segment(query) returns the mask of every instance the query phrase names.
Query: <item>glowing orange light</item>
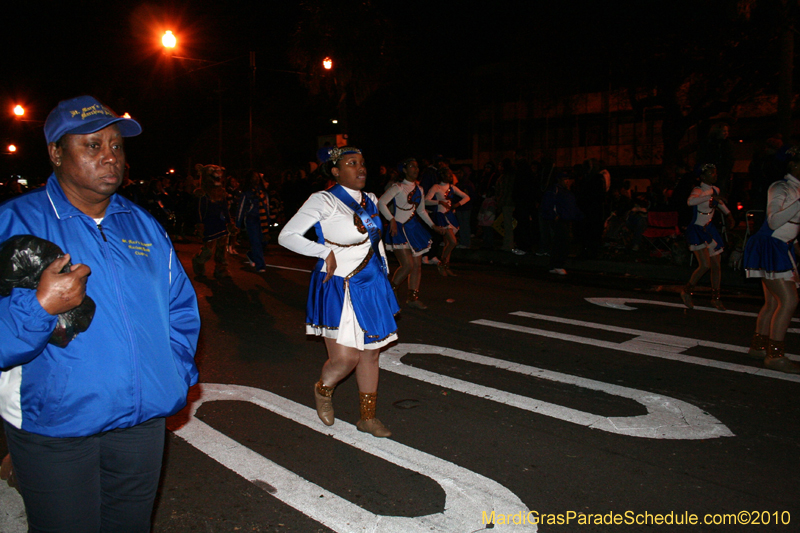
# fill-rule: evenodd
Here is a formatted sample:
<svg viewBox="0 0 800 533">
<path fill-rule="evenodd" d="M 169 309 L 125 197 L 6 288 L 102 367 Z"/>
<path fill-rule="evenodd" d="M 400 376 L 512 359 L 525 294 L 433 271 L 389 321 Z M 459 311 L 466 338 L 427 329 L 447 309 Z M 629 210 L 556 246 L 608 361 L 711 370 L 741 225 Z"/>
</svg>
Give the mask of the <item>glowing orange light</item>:
<svg viewBox="0 0 800 533">
<path fill-rule="evenodd" d="M 744 207 L 742 203 L 740 202 L 738 203 L 737 204 L 737 210 L 742 210 Z"/>
<path fill-rule="evenodd" d="M 329 57 L 325 57 L 323 60 L 323 67 L 327 70 L 331 70 L 333 65 L 333 60 Z"/>
<path fill-rule="evenodd" d="M 17 147 L 15 145 L 11 144 L 9 144 L 7 148 L 10 153 L 13 153 L 17 151 Z"/>
<path fill-rule="evenodd" d="M 167 48 L 176 48 L 177 40 L 173 32 L 168 30 L 163 34 L 161 41 L 163 46 Z"/>
<path fill-rule="evenodd" d="M 175 170 L 174 169 L 170 169 L 168 173 L 173 174 L 175 173 Z"/>
<path fill-rule="evenodd" d="M 16 105 L 13 110 L 14 114 L 17 116 L 23 116 L 25 112 L 24 108 L 20 105 Z"/>
<path fill-rule="evenodd" d="M 127 112 L 123 114 L 122 117 L 127 119 L 131 119 L 131 115 Z"/>
</svg>

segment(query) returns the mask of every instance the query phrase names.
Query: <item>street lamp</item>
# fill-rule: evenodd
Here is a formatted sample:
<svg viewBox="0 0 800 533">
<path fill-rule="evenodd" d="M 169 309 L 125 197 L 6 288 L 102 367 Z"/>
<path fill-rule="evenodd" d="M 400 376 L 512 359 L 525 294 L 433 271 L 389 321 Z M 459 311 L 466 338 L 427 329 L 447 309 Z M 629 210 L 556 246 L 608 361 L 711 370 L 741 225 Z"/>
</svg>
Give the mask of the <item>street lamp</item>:
<svg viewBox="0 0 800 533">
<path fill-rule="evenodd" d="M 176 47 L 177 41 L 176 37 L 174 36 L 173 32 L 168 30 L 164 34 L 161 39 L 162 45 L 166 48 L 170 48 L 174 49 Z"/>
<path fill-rule="evenodd" d="M 331 58 L 329 57 L 325 57 L 322 62 L 324 70 L 331 70 L 333 66 L 333 62 Z"/>
<path fill-rule="evenodd" d="M 25 112 L 24 108 L 20 105 L 16 105 L 13 110 L 14 114 L 19 117 L 23 116 Z"/>
<path fill-rule="evenodd" d="M 17 147 L 13 144 L 9 144 L 7 148 L 8 152 L 10 153 L 14 153 L 17 151 Z"/>
</svg>

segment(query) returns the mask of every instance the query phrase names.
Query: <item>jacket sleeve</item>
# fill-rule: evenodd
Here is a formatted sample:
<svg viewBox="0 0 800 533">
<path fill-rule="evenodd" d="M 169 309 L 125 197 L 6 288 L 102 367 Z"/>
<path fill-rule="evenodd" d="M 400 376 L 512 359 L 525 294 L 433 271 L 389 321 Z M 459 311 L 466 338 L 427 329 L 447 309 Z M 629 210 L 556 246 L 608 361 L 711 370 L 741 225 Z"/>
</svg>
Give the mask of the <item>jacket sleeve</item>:
<svg viewBox="0 0 800 533">
<path fill-rule="evenodd" d="M 393 184 L 385 191 L 378 201 L 378 206 L 379 210 L 386 220 L 390 221 L 394 218 L 394 214 L 389 210 L 388 204 L 400 193 L 401 189 L 397 185 Z"/>
<path fill-rule="evenodd" d="M 687 206 L 696 206 L 708 201 L 710 196 L 713 194 L 713 190 L 704 191 L 699 187 L 695 187 L 692 191 L 687 201 Z"/>
<path fill-rule="evenodd" d="M 174 359 L 184 370 L 184 378 L 190 387 L 198 382 L 198 371 L 194 360 L 200 329 L 200 319 L 197 301 L 195 292 L 172 247 L 170 253 L 170 269 L 171 273 L 169 318 L 170 322 L 170 342 Z"/>
<path fill-rule="evenodd" d="M 789 198 L 788 192 L 783 182 L 779 181 L 770 186 L 768 191 L 767 218 L 770 229 L 775 230 L 787 223 L 800 211 L 800 203 L 797 201 L 788 202 Z"/>
<path fill-rule="evenodd" d="M 329 193 L 314 193 L 308 199 L 292 218 L 288 221 L 279 235 L 278 241 L 280 245 L 298 254 L 325 259 L 332 250 L 328 247 L 305 237 L 306 232 L 318 222 L 330 216 L 334 210 L 332 198 Z"/>
<path fill-rule="evenodd" d="M 455 186 L 452 186 L 454 193 L 460 197 L 459 201 L 460 205 L 464 205 L 470 201 L 470 196 L 464 192 L 454 185 Z"/>
<path fill-rule="evenodd" d="M 36 291 L 32 289 L 21 289 L 17 288 L 12 290 L 9 296 L 0 298 L 0 358 L 0 369 L 7 369 L 30 362 L 44 350 L 56 325 L 58 315 L 51 315 L 41 307 L 36 296 Z"/>
</svg>

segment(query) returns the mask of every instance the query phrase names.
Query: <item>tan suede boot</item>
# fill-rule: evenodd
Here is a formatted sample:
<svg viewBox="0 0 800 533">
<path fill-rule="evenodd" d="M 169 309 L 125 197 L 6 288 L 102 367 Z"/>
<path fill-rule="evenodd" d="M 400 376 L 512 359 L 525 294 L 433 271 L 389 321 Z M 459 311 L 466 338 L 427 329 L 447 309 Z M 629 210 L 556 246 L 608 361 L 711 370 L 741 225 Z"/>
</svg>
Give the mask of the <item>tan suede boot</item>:
<svg viewBox="0 0 800 533">
<path fill-rule="evenodd" d="M 782 372 L 794 374 L 800 374 L 800 365 L 799 365 L 788 359 L 784 356 L 785 345 L 784 341 L 777 341 L 769 339 L 766 352 L 767 354 L 764 360 L 764 365 L 770 369 Z"/>
<path fill-rule="evenodd" d="M 406 302 L 409 307 L 422 310 L 426 310 L 428 308 L 419 298 L 419 291 L 411 289 L 408 292 L 408 297 Z"/>
<path fill-rule="evenodd" d="M 694 286 L 690 284 L 685 285 L 680 292 L 680 296 L 685 306 L 690 309 L 693 309 L 692 292 Z"/>
<path fill-rule="evenodd" d="M 377 393 L 367 393 L 359 392 L 361 418 L 356 424 L 358 431 L 369 433 L 376 437 L 387 437 L 391 436 L 391 432 L 375 417 L 376 403 Z"/>
<path fill-rule="evenodd" d="M 320 419 L 325 425 L 332 426 L 335 420 L 332 402 L 332 395 L 335 387 L 328 387 L 323 384 L 322 379 L 314 385 L 314 393 L 317 412 Z"/>
<path fill-rule="evenodd" d="M 712 295 L 711 302 L 712 306 L 721 311 L 725 311 L 727 310 L 720 300 L 720 289 L 712 289 Z"/>
<path fill-rule="evenodd" d="M 768 336 L 755 333 L 752 338 L 750 348 L 747 354 L 747 356 L 751 358 L 763 360 L 766 356 L 766 352 L 768 341 L 769 340 Z"/>
</svg>

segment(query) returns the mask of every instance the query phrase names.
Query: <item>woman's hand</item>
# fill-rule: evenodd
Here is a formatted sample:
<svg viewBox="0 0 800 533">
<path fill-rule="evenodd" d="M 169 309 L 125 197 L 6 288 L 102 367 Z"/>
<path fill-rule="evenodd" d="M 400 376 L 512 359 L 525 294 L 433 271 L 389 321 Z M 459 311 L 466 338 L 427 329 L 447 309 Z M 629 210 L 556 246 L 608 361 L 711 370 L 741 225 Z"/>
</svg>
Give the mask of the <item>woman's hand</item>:
<svg viewBox="0 0 800 533">
<path fill-rule="evenodd" d="M 73 309 L 83 302 L 85 295 L 87 278 L 91 272 L 90 268 L 85 264 L 72 265 L 69 272 L 65 273 L 60 272 L 69 262 L 71 256 L 67 254 L 55 260 L 42 272 L 36 294 L 39 302 L 43 309 L 52 315 L 57 315 Z"/>
<path fill-rule="evenodd" d="M 391 219 L 390 224 L 390 233 L 392 237 L 396 236 L 397 234 L 397 223 L 395 219 Z"/>
<path fill-rule="evenodd" d="M 325 259 L 326 271 L 326 276 L 322 283 L 327 283 L 333 275 L 336 269 L 337 265 L 334 253 L 332 250 Z"/>
<path fill-rule="evenodd" d="M 438 233 L 442 235 L 443 235 L 446 233 L 447 229 L 446 227 L 442 226 L 434 226 L 434 230 Z"/>
<path fill-rule="evenodd" d="M 451 206 L 451 202 L 450 201 L 445 199 L 446 200 L 441 200 L 437 203 L 440 203 L 438 204 L 444 206 L 446 210 L 450 210 Z"/>
</svg>

